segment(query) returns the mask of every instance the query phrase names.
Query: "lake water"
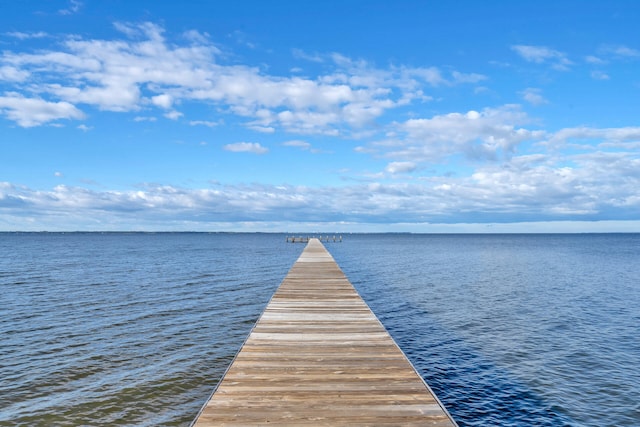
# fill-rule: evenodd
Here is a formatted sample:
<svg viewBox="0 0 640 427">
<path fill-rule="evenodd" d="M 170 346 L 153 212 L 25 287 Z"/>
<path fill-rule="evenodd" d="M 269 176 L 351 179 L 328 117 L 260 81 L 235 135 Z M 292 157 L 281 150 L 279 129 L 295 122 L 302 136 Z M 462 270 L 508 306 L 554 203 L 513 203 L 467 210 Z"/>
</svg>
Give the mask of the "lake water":
<svg viewBox="0 0 640 427">
<path fill-rule="evenodd" d="M 65 426 L 88 425 L 188 426 L 219 380 L 282 279 L 305 245 L 286 243 L 284 234 L 136 233 L 0 233 L 0 426 Z M 461 426 L 640 426 L 640 234 L 530 235 L 381 235 L 343 235 L 343 243 L 325 243 L 339 265 Z"/>
</svg>

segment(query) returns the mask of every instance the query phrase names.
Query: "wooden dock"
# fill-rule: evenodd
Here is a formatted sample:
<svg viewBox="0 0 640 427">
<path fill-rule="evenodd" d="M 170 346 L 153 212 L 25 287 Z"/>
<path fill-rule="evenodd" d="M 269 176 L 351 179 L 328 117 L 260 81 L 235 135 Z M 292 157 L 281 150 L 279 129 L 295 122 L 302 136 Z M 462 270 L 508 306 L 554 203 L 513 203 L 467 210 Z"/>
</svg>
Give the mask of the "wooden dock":
<svg viewBox="0 0 640 427">
<path fill-rule="evenodd" d="M 288 273 L 217 388 L 192 425 L 198 427 L 211 426 L 314 425 L 337 426 L 457 426 L 453 420 L 351 284 L 319 240 L 311 238 L 302 254 Z"/>
</svg>

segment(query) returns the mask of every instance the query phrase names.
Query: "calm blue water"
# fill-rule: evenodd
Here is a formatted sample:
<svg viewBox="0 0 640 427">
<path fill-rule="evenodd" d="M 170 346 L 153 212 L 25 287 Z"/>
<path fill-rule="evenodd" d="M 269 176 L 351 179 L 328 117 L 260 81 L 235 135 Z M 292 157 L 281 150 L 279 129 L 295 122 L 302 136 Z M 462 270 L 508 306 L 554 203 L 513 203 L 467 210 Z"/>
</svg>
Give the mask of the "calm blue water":
<svg viewBox="0 0 640 427">
<path fill-rule="evenodd" d="M 600 234 L 596 235 L 346 235 L 343 242 L 324 244 L 461 426 L 640 426 L 640 234 Z M 56 234 L 0 234 L 0 426 L 99 425 L 187 426 L 197 413 L 304 245 L 285 243 L 283 234 Z"/>
</svg>

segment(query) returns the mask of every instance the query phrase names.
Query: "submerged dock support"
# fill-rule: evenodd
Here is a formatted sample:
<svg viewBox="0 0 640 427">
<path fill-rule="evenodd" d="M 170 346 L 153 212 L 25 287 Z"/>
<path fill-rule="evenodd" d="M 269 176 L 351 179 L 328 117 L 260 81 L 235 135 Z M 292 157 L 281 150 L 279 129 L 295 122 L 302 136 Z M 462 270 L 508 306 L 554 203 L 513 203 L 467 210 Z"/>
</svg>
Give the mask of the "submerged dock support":
<svg viewBox="0 0 640 427">
<path fill-rule="evenodd" d="M 312 238 L 279 287 L 219 385 L 194 422 L 194 426 L 328 425 L 333 426 L 384 425 L 456 426 L 454 421 L 359 295 L 319 240 Z"/>
</svg>

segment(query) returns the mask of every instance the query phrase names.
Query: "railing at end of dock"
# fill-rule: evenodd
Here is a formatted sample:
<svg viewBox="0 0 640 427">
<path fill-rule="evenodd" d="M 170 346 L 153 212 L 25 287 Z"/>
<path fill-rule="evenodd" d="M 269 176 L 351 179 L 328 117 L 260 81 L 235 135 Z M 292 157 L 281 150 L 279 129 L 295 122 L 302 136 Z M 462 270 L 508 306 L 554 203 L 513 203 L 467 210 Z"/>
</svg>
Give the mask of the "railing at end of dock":
<svg viewBox="0 0 640 427">
<path fill-rule="evenodd" d="M 342 243 L 342 235 L 332 235 L 321 236 L 323 235 L 318 236 L 312 235 L 314 236 L 286 236 L 286 243 L 308 243 L 310 240 L 315 238 L 322 242 L 331 243 L 329 242 L 338 243 Z"/>
</svg>

